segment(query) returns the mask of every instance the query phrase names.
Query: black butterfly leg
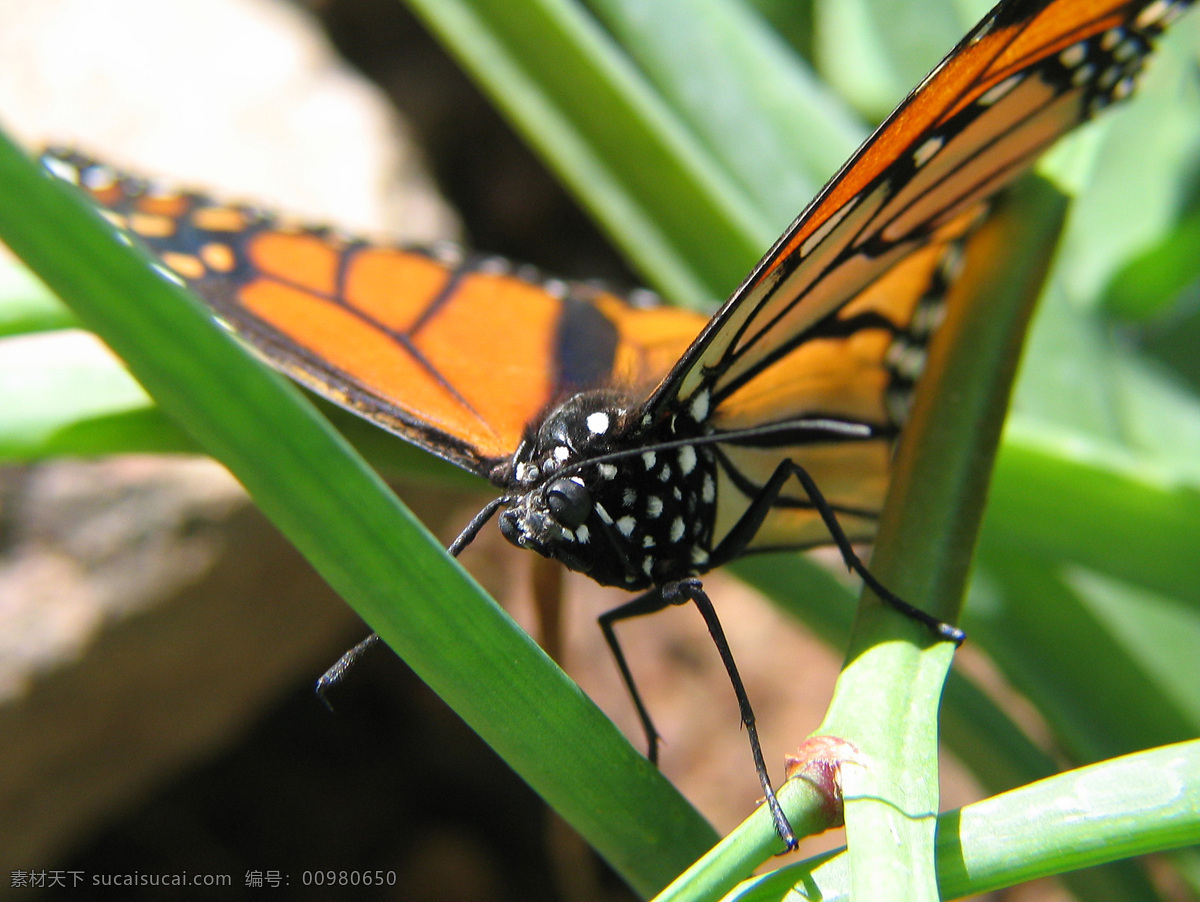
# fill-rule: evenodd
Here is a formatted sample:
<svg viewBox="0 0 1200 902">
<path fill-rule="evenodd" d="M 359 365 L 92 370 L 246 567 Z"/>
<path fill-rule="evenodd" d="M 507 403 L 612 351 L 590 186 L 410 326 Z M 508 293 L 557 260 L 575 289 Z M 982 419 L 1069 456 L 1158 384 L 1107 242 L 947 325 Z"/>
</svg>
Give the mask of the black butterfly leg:
<svg viewBox="0 0 1200 902">
<path fill-rule="evenodd" d="M 941 621 L 897 596 L 880 583 L 860 560 L 840 525 L 834 511 L 808 472 L 801 466 L 788 459 L 781 462 L 743 515 L 712 554 L 714 566 L 740 556 L 756 534 L 767 514 L 776 501 L 787 479 L 794 476 L 800 483 L 814 508 L 819 514 L 849 569 L 859 575 L 867 586 L 883 601 L 901 613 L 925 626 L 938 638 L 961 644 L 966 635 L 961 629 Z"/>
<path fill-rule="evenodd" d="M 665 598 L 661 588 L 655 588 L 601 615 L 597 620 L 633 701 L 647 739 L 647 759 L 657 766 L 659 735 L 638 690 L 626 658 L 614 631 L 614 624 L 620 621 L 658 612 L 672 603 Z"/>
<path fill-rule="evenodd" d="M 756 719 L 716 611 L 698 579 L 690 578 L 665 585 L 642 595 L 600 617 L 600 625 L 636 707 L 649 743 L 648 759 L 657 764 L 657 747 L 659 736 L 638 691 L 612 626 L 621 620 L 656 612 L 668 606 L 693 602 L 703 617 L 735 691 L 741 719 L 747 731 L 756 771 L 777 832 L 789 851 L 796 849 L 797 840 L 774 792 L 766 767 L 756 726 Z"/>
</svg>

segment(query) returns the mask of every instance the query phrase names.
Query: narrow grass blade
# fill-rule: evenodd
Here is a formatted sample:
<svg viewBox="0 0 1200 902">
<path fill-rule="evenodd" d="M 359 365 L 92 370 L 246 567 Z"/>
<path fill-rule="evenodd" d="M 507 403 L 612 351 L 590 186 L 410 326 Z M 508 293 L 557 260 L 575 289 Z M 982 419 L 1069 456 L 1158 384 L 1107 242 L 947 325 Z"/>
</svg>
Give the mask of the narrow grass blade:
<svg viewBox="0 0 1200 902">
<path fill-rule="evenodd" d="M 659 290 L 680 303 L 701 304 L 729 294 L 776 235 L 775 223 L 765 220 L 639 74 L 616 45 L 578 5 L 558 0 L 407 0 L 604 227 L 617 244 Z"/>
<path fill-rule="evenodd" d="M 231 470 L 266 513 L 327 580 L 446 701 L 640 891 L 647 894 L 661 887 L 715 840 L 713 831 L 671 785 L 630 746 L 613 725 L 439 546 L 342 439 L 285 380 L 261 366 L 214 323 L 210 314 L 101 218 L 81 196 L 39 170 L 6 140 L 0 139 L 0 236 L 125 360 L 138 380 L 199 444 Z"/>
</svg>

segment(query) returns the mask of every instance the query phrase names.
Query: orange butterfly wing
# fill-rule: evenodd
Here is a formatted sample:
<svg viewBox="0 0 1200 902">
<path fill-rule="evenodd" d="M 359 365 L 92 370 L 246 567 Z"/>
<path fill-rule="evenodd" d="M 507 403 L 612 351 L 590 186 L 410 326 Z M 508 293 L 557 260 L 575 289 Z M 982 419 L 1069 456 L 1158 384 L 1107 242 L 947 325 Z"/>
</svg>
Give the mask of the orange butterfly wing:
<svg viewBox="0 0 1200 902">
<path fill-rule="evenodd" d="M 744 439 L 716 446 L 720 463 L 716 542 L 736 524 L 779 463 L 788 458 L 810 472 L 852 536 L 869 538 L 889 479 L 891 445 L 905 419 L 896 399 L 912 382 L 897 379 L 893 356 L 904 353 L 909 320 L 944 254 L 951 253 L 985 209 L 987 199 L 1023 172 L 1052 142 L 1112 102 L 1130 94 L 1154 36 L 1182 12 L 1190 0 L 1008 0 L 999 4 L 888 117 L 768 252 L 659 387 L 648 407 L 659 418 L 701 400 L 712 411 L 717 433 L 825 417 L 862 431 L 793 445 L 774 437 L 759 444 Z M 826 532 L 797 483 L 786 486 L 747 548 L 798 547 L 828 541 Z M 878 328 L 838 344 L 840 358 L 819 350 L 861 296 L 894 292 L 893 342 Z"/>
<path fill-rule="evenodd" d="M 1183 0 L 1004 0 L 964 39 L 855 154 L 784 234 L 712 321 L 670 308 L 643 309 L 590 286 L 545 279 L 497 260 L 361 243 L 324 230 L 290 228 L 249 208 L 227 207 L 193 194 L 157 195 L 143 183 L 71 154 L 50 157 L 212 304 L 225 321 L 274 365 L 323 396 L 472 471 L 498 476 L 532 425 L 554 404 L 587 388 L 614 387 L 644 402 L 650 417 L 666 416 L 702 401 L 717 434 L 820 416 L 864 430 L 793 445 L 742 440 L 715 446 L 720 459 L 715 544 L 731 529 L 777 465 L 787 457 L 811 471 L 854 537 L 868 538 L 890 476 L 890 458 L 930 328 L 922 321 L 935 317 L 954 257 L 989 196 L 1016 177 L 1055 139 L 1130 90 L 1154 36 L 1188 4 Z M 788 484 L 748 547 L 802 547 L 828 537 L 798 487 Z"/>
<path fill-rule="evenodd" d="M 1021 174 L 1048 145 L 1110 103 L 1128 94 L 1150 48 L 1150 39 L 1181 13 L 1191 0 L 1009 0 L 998 5 L 901 104 L 828 183 L 753 270 L 660 389 L 660 403 L 691 395 L 715 367 L 731 380 L 759 371 L 768 356 L 843 304 L 949 222 L 973 208 Z"/>
<path fill-rule="evenodd" d="M 139 235 L 158 256 L 214 307 L 222 319 L 273 365 L 322 396 L 467 469 L 486 475 L 513 455 L 526 429 L 546 408 L 581 390 L 613 386 L 644 396 L 673 365 L 706 323 L 704 316 L 647 302 L 641 307 L 593 286 L 540 277 L 531 267 L 518 270 L 499 258 L 471 258 L 452 246 L 433 251 L 363 243 L 324 229 L 294 228 L 251 208 L 221 205 L 199 194 L 156 194 L 148 184 L 69 151 L 49 151 L 46 163 L 89 190 L 114 221 Z"/>
</svg>

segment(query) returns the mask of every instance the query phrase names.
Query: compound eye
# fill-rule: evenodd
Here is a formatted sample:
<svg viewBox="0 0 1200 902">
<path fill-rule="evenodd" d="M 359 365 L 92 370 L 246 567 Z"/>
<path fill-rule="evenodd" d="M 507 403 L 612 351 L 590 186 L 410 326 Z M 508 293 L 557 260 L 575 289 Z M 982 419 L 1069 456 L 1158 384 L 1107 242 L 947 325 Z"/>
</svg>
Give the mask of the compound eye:
<svg viewBox="0 0 1200 902">
<path fill-rule="evenodd" d="M 592 507 L 590 493 L 584 485 L 567 478 L 559 478 L 549 485 L 546 496 L 549 510 L 554 517 L 563 527 L 573 530 L 584 524 L 590 515 Z"/>
</svg>

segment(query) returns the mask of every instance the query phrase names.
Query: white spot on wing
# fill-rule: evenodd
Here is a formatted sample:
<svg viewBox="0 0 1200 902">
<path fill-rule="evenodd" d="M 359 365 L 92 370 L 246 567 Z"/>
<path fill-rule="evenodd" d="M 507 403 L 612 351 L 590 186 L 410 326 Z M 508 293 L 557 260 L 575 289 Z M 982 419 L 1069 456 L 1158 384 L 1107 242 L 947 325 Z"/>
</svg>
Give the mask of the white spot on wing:
<svg viewBox="0 0 1200 902">
<path fill-rule="evenodd" d="M 1079 65 L 1085 61 L 1087 54 L 1086 44 L 1083 42 L 1078 42 L 1063 50 L 1060 54 L 1059 59 L 1062 64 L 1068 68 L 1073 68 Z"/>
<path fill-rule="evenodd" d="M 801 257 L 807 256 L 812 250 L 824 240 L 851 211 L 857 204 L 860 198 L 854 197 L 837 210 L 815 231 L 801 244 L 800 251 Z"/>
<path fill-rule="evenodd" d="M 1001 81 L 983 93 L 977 101 L 980 105 L 989 106 L 995 103 L 1002 98 L 1020 83 L 1023 77 L 1021 74 L 1015 74 Z"/>
<path fill-rule="evenodd" d="M 929 138 L 919 146 L 913 154 L 913 160 L 915 165 L 919 168 L 923 166 L 941 149 L 945 142 L 944 136 L 935 136 Z"/>
<path fill-rule="evenodd" d="M 1140 49 L 1136 41 L 1132 39 L 1126 39 L 1116 46 L 1112 54 L 1116 60 L 1123 62 L 1127 61 L 1138 55 Z"/>
<path fill-rule="evenodd" d="M 83 185 L 92 191 L 101 191 L 112 187 L 116 181 L 115 173 L 106 166 L 92 166 L 83 170 L 81 180 Z"/>
<path fill-rule="evenodd" d="M 1095 66 L 1089 63 L 1081 66 L 1074 71 L 1071 78 L 1072 84 L 1078 87 L 1082 86 L 1090 82 L 1094 75 L 1095 71 Z"/>
<path fill-rule="evenodd" d="M 46 169 L 56 177 L 72 184 L 79 185 L 79 170 L 71 164 L 65 161 L 52 157 L 45 157 L 42 162 L 45 169 Z"/>
<path fill-rule="evenodd" d="M 1155 24 L 1168 10 L 1171 4 L 1168 0 L 1157 0 L 1151 3 L 1138 14 L 1135 20 L 1135 25 L 1140 29 L 1144 29 Z"/>
</svg>

